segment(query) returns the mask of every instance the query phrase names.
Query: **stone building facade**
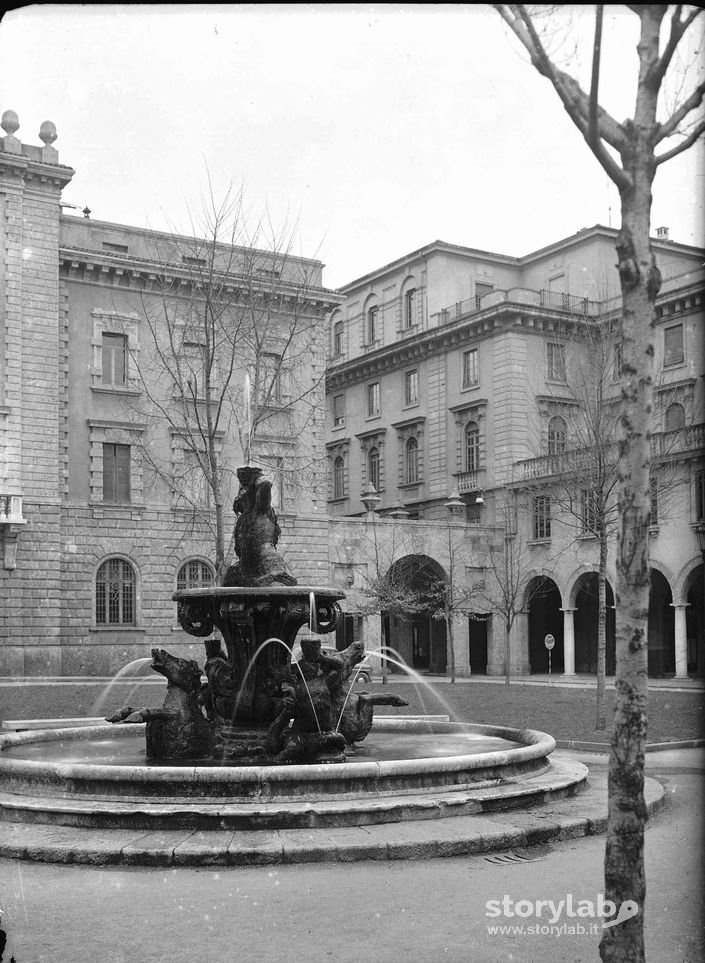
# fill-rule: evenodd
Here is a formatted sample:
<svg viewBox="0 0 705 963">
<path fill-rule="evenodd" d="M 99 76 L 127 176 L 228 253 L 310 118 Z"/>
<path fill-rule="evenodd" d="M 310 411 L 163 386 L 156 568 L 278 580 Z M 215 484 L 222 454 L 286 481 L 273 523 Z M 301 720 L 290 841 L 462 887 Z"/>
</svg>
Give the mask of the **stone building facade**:
<svg viewBox="0 0 705 963">
<path fill-rule="evenodd" d="M 600 349 L 605 352 L 598 380 L 602 412 L 614 412 L 619 395 L 619 280 L 614 264 L 616 231 L 596 225 L 521 258 L 435 242 L 342 287 L 345 300 L 331 315 L 328 402 L 329 511 L 337 519 L 366 516 L 366 503 L 381 516 L 375 531 L 399 529 L 387 565 L 400 564 L 414 529 L 436 531 L 428 541 L 426 571 L 446 578 L 454 555 L 466 596 L 455 632 L 455 661 L 462 672 L 502 673 L 506 667 L 501 596 L 512 582 L 509 658 L 512 673 L 545 672 L 549 666 L 545 637 L 553 635 L 552 670 L 568 674 L 596 671 L 598 546 L 591 528 L 590 503 L 581 508 L 588 483 L 575 468 L 577 454 L 586 462 L 587 403 L 577 388 Z M 658 378 L 653 426 L 650 647 L 650 672 L 680 677 L 703 672 L 703 561 L 699 541 L 705 521 L 705 388 L 704 290 L 703 251 L 670 241 L 662 228 L 652 244 L 663 278 L 655 334 Z M 418 668 L 447 669 L 447 640 L 438 621 L 418 616 L 411 641 L 402 629 L 394 640 L 406 661 Z M 611 523 L 608 559 L 608 672 L 614 669 L 615 519 Z M 452 493 L 461 501 L 467 530 L 453 553 L 444 539 Z M 336 538 L 333 544 L 341 565 L 354 555 Z M 608 442 L 616 448 L 615 425 Z"/>
<path fill-rule="evenodd" d="M 185 239 L 62 212 L 61 193 L 75 172 L 59 162 L 54 125 L 42 124 L 40 147 L 21 142 L 16 115 L 4 113 L 0 143 L 0 220 L 2 227 L 0 338 L 0 676 L 111 676 L 156 645 L 203 660 L 202 645 L 177 627 L 172 593 L 179 587 L 206 584 L 215 577 L 212 497 L 188 462 L 193 453 L 181 413 L 188 404 L 204 418 L 206 406 L 199 386 L 205 356 L 200 334 L 188 326 L 204 269 L 213 267 L 218 300 L 237 306 L 249 291 L 248 311 L 261 313 L 213 377 L 221 379 L 234 356 L 235 369 L 221 400 L 232 405 L 215 436 L 222 466 L 226 550 L 235 520 L 231 507 L 249 435 L 252 463 L 261 465 L 273 479 L 286 560 L 301 582 L 328 582 L 326 504 L 308 473 L 323 445 L 326 318 L 340 298 L 323 287 L 321 262 L 220 245 L 190 252 Z M 184 389 L 168 381 L 169 356 L 160 366 L 157 348 L 181 330 L 177 345 Z M 263 303 L 274 320 L 259 353 L 251 346 L 263 332 Z M 294 330 L 292 345 L 275 368 L 278 346 Z M 234 307 L 227 324 L 243 323 Z"/>
</svg>

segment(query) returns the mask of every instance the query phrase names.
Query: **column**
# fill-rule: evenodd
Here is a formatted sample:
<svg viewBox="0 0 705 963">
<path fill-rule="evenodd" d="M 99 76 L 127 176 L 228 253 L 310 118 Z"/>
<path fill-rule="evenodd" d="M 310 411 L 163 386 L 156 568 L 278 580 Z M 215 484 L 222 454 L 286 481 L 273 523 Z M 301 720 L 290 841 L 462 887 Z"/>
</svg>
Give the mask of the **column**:
<svg viewBox="0 0 705 963">
<path fill-rule="evenodd" d="M 563 629 L 564 651 L 564 676 L 575 676 L 575 647 L 574 624 L 574 612 L 577 610 L 573 608 L 563 608 L 564 618 Z"/>
<path fill-rule="evenodd" d="M 688 678 L 687 665 L 687 637 L 686 614 L 687 603 L 682 603 L 678 604 L 672 603 L 675 613 L 675 677 L 678 679 L 684 679 Z"/>
</svg>

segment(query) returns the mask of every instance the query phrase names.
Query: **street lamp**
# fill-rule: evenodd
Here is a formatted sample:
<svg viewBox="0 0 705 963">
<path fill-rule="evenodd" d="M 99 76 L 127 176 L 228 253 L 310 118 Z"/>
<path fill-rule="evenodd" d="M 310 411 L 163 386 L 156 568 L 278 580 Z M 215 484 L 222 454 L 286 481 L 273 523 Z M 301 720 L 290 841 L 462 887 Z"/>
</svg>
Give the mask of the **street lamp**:
<svg viewBox="0 0 705 963">
<path fill-rule="evenodd" d="M 448 499 L 444 504 L 444 506 L 450 514 L 452 516 L 457 516 L 461 514 L 465 507 L 465 503 L 460 496 L 457 488 L 449 495 Z"/>
</svg>

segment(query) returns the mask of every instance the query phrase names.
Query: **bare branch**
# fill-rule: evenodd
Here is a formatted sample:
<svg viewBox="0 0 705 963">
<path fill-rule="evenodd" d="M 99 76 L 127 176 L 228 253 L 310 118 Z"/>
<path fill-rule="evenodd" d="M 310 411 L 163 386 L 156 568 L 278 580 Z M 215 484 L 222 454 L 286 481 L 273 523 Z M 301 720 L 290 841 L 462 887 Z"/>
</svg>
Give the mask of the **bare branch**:
<svg viewBox="0 0 705 963">
<path fill-rule="evenodd" d="M 655 90 L 659 87 L 666 73 L 681 39 L 695 19 L 703 12 L 702 8 L 696 8 L 688 13 L 684 21 L 679 20 L 683 9 L 683 4 L 676 4 L 671 17 L 671 28 L 668 41 L 661 56 L 649 71 L 645 79 Z"/>
<path fill-rule="evenodd" d="M 691 147 L 705 132 L 705 119 L 699 123 L 683 141 L 670 150 L 661 155 L 655 157 L 655 162 L 657 166 L 671 159 Z"/>
<path fill-rule="evenodd" d="M 691 111 L 698 108 L 702 102 L 705 95 L 705 82 L 703 82 L 692 93 L 674 112 L 671 117 L 657 128 L 654 143 L 657 144 L 669 136 L 675 133 L 682 122 Z"/>
</svg>

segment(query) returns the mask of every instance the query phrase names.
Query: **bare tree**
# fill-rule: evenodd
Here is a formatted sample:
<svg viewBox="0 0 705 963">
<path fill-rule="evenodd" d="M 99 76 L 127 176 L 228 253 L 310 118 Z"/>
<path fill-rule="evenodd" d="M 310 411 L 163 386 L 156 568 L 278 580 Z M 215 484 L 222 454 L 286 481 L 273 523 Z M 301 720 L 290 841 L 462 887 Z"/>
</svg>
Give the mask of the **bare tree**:
<svg viewBox="0 0 705 963">
<path fill-rule="evenodd" d="M 555 416 L 548 423 L 547 451 L 540 459 L 542 476 L 550 476 L 550 501 L 560 515 L 564 530 L 572 535 L 571 542 L 592 535 L 597 545 L 598 621 L 597 630 L 596 729 L 606 729 L 606 699 L 607 575 L 610 544 L 617 534 L 619 517 L 617 494 L 621 468 L 620 464 L 618 390 L 615 380 L 615 361 L 619 348 L 619 321 L 607 318 L 596 318 L 579 325 L 572 335 L 565 361 L 565 388 L 570 403 L 566 405 L 566 395 L 560 396 L 564 414 Z"/>
<path fill-rule="evenodd" d="M 156 477 L 168 487 L 175 503 L 187 509 L 211 530 L 218 581 L 223 577 L 229 552 L 224 510 L 233 490 L 235 468 L 242 464 L 255 464 L 274 474 L 275 492 L 282 490 L 285 475 L 289 492 L 296 486 L 310 490 L 318 473 L 316 435 L 324 420 L 324 314 L 330 307 L 320 286 L 317 262 L 293 255 L 295 230 L 276 230 L 266 218 L 250 228 L 242 191 L 229 190 L 220 202 L 210 192 L 202 203 L 201 220 L 192 223 L 190 235 L 154 236 L 150 280 L 140 297 L 139 312 L 147 337 L 130 358 L 144 401 L 139 416 L 171 435 L 171 453 L 164 452 L 164 435 L 151 431 L 142 454 Z"/>
<path fill-rule="evenodd" d="M 655 300 L 662 280 L 650 244 L 650 222 L 653 182 L 659 166 L 690 148 L 705 131 L 705 121 L 700 114 L 705 84 L 699 81 L 664 117 L 659 112 L 666 109 L 666 78 L 680 67 L 676 54 L 685 46 L 702 9 L 685 5 L 645 4 L 627 7 L 638 19 L 636 94 L 633 117 L 619 123 L 598 102 L 602 44 L 602 5 L 597 6 L 590 89 L 586 92 L 576 79 L 552 61 L 539 34 L 536 18 L 525 5 L 493 5 L 528 53 L 535 69 L 549 81 L 595 157 L 620 191 L 621 226 L 616 244 L 622 300 L 622 344 L 620 430 L 619 525 L 617 559 L 617 696 L 609 768 L 609 802 L 605 873 L 606 897 L 619 905 L 628 899 L 637 903 L 640 912 L 627 921 L 604 930 L 599 948 L 603 961 L 640 961 L 644 959 L 643 919 L 645 892 L 643 841 L 646 813 L 643 788 L 646 735 L 648 604 L 650 574 L 648 544 L 650 501 L 649 462 L 650 415 L 653 407 Z"/>
</svg>

